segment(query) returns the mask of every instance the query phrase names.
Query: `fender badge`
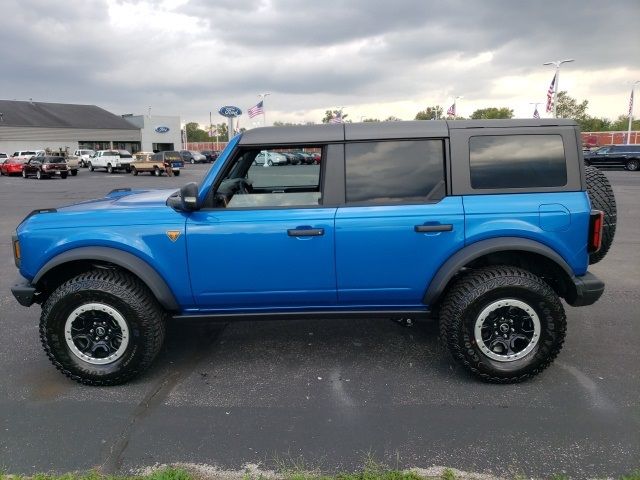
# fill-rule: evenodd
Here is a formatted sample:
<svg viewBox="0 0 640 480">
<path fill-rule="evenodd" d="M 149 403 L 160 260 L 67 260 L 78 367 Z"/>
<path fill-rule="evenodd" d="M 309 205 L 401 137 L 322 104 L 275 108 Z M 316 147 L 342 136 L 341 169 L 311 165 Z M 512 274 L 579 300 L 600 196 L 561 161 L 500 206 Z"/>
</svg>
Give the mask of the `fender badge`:
<svg viewBox="0 0 640 480">
<path fill-rule="evenodd" d="M 173 242 L 175 242 L 178 238 L 180 236 L 181 232 L 177 230 L 169 230 L 171 231 L 167 231 L 166 233 L 169 239 Z"/>
</svg>

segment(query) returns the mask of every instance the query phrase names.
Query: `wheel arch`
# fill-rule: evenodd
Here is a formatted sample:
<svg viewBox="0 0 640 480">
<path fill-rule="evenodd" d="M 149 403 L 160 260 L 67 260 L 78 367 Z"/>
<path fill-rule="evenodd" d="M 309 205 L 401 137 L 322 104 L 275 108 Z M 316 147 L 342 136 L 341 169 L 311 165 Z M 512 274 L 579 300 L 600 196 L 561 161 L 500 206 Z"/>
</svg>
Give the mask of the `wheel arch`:
<svg viewBox="0 0 640 480">
<path fill-rule="evenodd" d="M 110 247 L 80 247 L 60 254 L 49 260 L 38 272 L 32 280 L 32 284 L 49 292 L 65 281 L 90 268 L 118 268 L 128 272 L 138 278 L 147 286 L 158 301 L 164 308 L 170 311 L 179 311 L 179 306 L 169 286 L 159 273 L 145 261 L 130 253 Z"/>
<path fill-rule="evenodd" d="M 454 254 L 439 268 L 429 285 L 423 297 L 423 303 L 432 306 L 437 304 L 459 273 L 467 269 L 490 265 L 511 265 L 524 268 L 543 278 L 559 296 L 565 298 L 575 296 L 573 278 L 575 277 L 571 268 L 565 260 L 557 253 L 547 246 L 530 239 L 515 237 L 503 237 L 483 240 L 465 247 Z"/>
</svg>

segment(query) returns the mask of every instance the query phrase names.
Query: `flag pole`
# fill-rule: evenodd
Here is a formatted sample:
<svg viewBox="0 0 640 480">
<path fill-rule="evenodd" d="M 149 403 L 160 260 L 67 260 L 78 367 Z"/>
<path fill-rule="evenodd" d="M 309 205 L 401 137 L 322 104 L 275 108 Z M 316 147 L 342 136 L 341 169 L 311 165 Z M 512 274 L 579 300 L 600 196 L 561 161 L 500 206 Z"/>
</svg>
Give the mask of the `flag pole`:
<svg viewBox="0 0 640 480">
<path fill-rule="evenodd" d="M 629 110 L 629 116 L 627 138 L 626 145 L 630 144 L 631 130 L 632 129 L 633 115 L 634 92 L 634 89 L 637 84 L 640 83 L 640 80 L 633 83 L 632 86 L 630 99 Z"/>
<path fill-rule="evenodd" d="M 267 127 L 266 126 L 266 111 L 264 103 L 266 96 L 270 95 L 269 91 L 258 95 L 261 100 L 263 104 L 262 103 L 263 126 Z"/>
<path fill-rule="evenodd" d="M 574 62 L 574 59 L 567 59 L 565 60 L 561 60 L 549 62 L 545 62 L 543 65 L 553 65 L 556 67 L 555 74 L 554 78 L 555 78 L 554 86 L 553 99 L 553 117 L 557 119 L 557 95 L 559 82 L 560 70 L 560 66 L 564 63 Z"/>
</svg>

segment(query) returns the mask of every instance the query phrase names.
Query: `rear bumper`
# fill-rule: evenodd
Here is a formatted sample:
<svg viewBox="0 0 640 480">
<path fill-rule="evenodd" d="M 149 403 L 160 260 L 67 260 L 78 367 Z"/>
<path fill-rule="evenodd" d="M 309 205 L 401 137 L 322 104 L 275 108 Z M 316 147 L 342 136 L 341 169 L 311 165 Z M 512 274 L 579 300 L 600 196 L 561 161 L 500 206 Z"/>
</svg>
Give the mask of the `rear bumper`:
<svg viewBox="0 0 640 480">
<path fill-rule="evenodd" d="M 24 281 L 14 285 L 11 289 L 12 293 L 18 302 L 23 306 L 28 307 L 36 302 L 37 292 L 36 288 L 31 285 L 28 281 Z"/>
<path fill-rule="evenodd" d="M 565 299 L 569 305 L 577 307 L 578 306 L 587 306 L 596 302 L 603 294 L 605 287 L 604 282 L 594 275 L 588 272 L 585 275 L 573 278 L 573 289 L 569 293 Z"/>
</svg>

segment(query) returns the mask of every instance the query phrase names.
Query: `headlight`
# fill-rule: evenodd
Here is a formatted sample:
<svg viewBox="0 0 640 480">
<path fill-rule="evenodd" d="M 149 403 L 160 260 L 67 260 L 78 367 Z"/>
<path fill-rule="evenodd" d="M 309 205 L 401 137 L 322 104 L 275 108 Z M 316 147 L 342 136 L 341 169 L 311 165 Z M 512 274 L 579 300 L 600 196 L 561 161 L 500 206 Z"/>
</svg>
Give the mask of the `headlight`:
<svg viewBox="0 0 640 480">
<path fill-rule="evenodd" d="M 20 268 L 21 252 L 20 245 L 19 241 L 16 236 L 13 236 L 12 241 L 13 250 L 15 265 L 16 263 L 16 267 Z"/>
</svg>

